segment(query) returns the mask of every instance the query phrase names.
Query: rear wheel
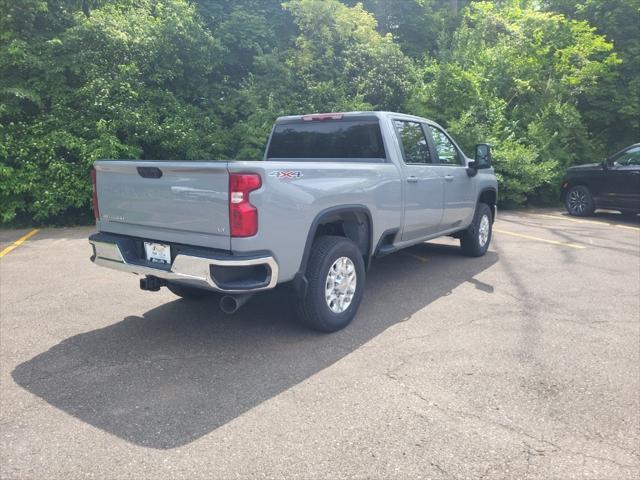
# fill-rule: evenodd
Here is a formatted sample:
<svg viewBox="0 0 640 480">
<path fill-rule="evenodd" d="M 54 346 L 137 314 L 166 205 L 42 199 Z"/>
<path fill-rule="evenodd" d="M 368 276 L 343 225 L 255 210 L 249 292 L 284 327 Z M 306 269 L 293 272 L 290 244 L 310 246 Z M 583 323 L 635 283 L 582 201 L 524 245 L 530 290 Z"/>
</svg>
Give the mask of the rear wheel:
<svg viewBox="0 0 640 480">
<path fill-rule="evenodd" d="M 307 267 L 306 276 L 308 283 L 305 295 L 298 298 L 298 312 L 300 320 L 312 328 L 325 332 L 334 332 L 347 326 L 355 316 L 362 299 L 365 285 L 365 267 L 362 255 L 355 243 L 343 237 L 333 236 L 321 236 L 314 242 Z"/>
<path fill-rule="evenodd" d="M 167 283 L 167 287 L 171 292 L 180 297 L 187 299 L 201 299 L 205 298 L 210 297 L 215 293 L 210 291 L 193 287 L 182 285 L 175 283 Z"/>
<path fill-rule="evenodd" d="M 594 214 L 595 207 L 592 196 L 588 188 L 582 185 L 578 185 L 570 188 L 565 197 L 565 205 L 569 214 L 573 216 L 588 216 Z"/>
<path fill-rule="evenodd" d="M 472 224 L 468 229 L 464 231 L 460 237 L 461 248 L 464 255 L 477 257 L 484 255 L 489 247 L 492 235 L 492 216 L 491 209 L 486 203 L 478 203 Z"/>
</svg>

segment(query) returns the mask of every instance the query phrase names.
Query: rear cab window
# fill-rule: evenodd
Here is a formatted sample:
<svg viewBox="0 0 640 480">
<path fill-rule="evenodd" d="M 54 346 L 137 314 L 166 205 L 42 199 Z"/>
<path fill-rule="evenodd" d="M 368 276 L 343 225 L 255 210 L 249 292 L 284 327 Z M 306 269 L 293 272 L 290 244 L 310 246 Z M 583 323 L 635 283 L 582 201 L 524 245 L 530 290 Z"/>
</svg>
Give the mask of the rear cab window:
<svg viewBox="0 0 640 480">
<path fill-rule="evenodd" d="M 272 134 L 265 159 L 270 160 L 282 159 L 306 161 L 337 161 L 341 160 L 354 161 L 371 161 L 384 162 L 386 158 L 386 153 L 380 127 L 379 119 L 375 117 L 352 117 L 330 118 L 319 116 L 320 120 L 310 115 L 310 119 L 304 120 L 305 117 L 276 124 Z"/>
</svg>

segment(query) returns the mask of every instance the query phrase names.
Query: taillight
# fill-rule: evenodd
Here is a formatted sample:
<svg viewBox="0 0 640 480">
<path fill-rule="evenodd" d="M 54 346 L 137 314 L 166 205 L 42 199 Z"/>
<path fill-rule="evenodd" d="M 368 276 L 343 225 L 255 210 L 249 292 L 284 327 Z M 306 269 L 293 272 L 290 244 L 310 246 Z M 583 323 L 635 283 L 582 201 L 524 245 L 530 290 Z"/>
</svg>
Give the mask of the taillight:
<svg viewBox="0 0 640 480">
<path fill-rule="evenodd" d="M 258 174 L 250 173 L 231 173 L 229 179 L 229 211 L 230 233 L 231 237 L 247 237 L 255 235 L 258 230 L 258 215 L 257 208 L 249 202 L 249 196 L 250 192 L 261 188 L 261 178 Z"/>
<path fill-rule="evenodd" d="M 97 191 L 97 173 L 94 167 L 91 171 L 92 189 L 92 201 L 95 220 L 99 220 L 100 216 L 99 209 Z"/>
</svg>

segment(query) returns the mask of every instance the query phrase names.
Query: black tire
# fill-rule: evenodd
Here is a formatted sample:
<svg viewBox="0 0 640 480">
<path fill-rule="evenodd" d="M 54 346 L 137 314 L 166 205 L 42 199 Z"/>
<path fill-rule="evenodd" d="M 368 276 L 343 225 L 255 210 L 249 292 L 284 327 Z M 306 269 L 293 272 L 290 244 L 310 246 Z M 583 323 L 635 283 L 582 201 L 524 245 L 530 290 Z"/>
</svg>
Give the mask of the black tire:
<svg viewBox="0 0 640 480">
<path fill-rule="evenodd" d="M 577 185 L 570 188 L 565 195 L 565 206 L 568 213 L 573 216 L 583 217 L 592 215 L 595 210 L 595 205 L 591 193 L 587 187 L 582 185 Z"/>
<path fill-rule="evenodd" d="M 355 243 L 348 239 L 336 236 L 322 236 L 315 241 L 312 247 L 306 271 L 307 284 L 306 295 L 298 297 L 298 314 L 301 321 L 311 328 L 324 332 L 334 332 L 347 326 L 355 316 L 362 299 L 365 287 L 365 264 L 361 253 Z M 329 270 L 340 257 L 347 257 L 352 263 L 355 270 L 355 291 L 351 297 L 351 301 L 344 311 L 336 313 L 331 309 L 326 298 L 325 288 L 328 282 Z M 341 308 L 334 301 L 335 308 Z"/>
<path fill-rule="evenodd" d="M 478 203 L 472 224 L 468 229 L 464 231 L 460 237 L 461 248 L 464 255 L 474 257 L 483 256 L 487 251 L 491 241 L 492 235 L 492 226 L 493 222 L 491 208 L 486 203 Z M 484 230 L 488 227 L 488 231 Z"/>
<path fill-rule="evenodd" d="M 187 286 L 174 283 L 167 283 L 167 287 L 171 292 L 180 297 L 187 299 L 191 299 L 195 300 L 210 297 L 216 293 L 210 291 L 194 287 Z"/>
</svg>

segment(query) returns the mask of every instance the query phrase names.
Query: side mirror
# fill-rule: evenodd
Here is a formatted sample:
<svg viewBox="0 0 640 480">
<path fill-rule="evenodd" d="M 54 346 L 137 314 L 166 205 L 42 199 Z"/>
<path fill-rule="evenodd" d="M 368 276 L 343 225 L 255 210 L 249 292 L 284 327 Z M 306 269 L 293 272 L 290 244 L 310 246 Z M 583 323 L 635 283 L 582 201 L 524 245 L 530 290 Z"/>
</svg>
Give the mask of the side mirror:
<svg viewBox="0 0 640 480">
<path fill-rule="evenodd" d="M 475 154 L 475 165 L 476 169 L 483 169 L 490 168 L 492 164 L 492 160 L 491 149 L 490 145 L 485 143 L 481 143 L 476 145 Z"/>
<path fill-rule="evenodd" d="M 601 162 L 601 163 L 602 168 L 605 170 L 609 169 L 609 164 L 608 159 L 606 159 Z"/>
</svg>

